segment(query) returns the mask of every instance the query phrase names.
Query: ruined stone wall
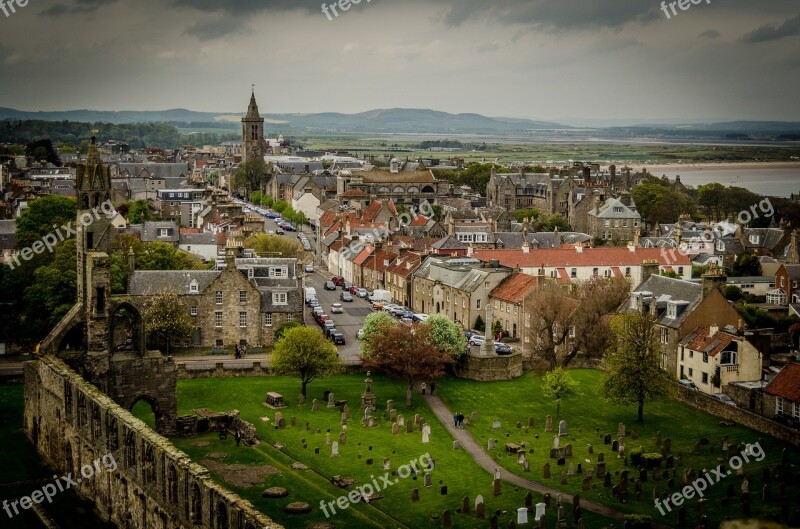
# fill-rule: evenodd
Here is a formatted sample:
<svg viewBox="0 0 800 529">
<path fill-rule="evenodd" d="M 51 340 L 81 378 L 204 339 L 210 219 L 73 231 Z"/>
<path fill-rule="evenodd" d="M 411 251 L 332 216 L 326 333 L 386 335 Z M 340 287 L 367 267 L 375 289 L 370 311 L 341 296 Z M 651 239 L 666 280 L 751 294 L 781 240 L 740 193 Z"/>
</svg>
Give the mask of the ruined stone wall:
<svg viewBox="0 0 800 529">
<path fill-rule="evenodd" d="M 472 380 L 485 381 L 491 381 L 510 380 L 522 376 L 523 372 L 523 367 L 522 356 L 518 353 L 509 355 L 482 357 L 470 355 L 464 355 L 459 361 L 455 369 L 455 373 L 458 377 Z"/>
<path fill-rule="evenodd" d="M 100 517 L 124 529 L 181 529 L 185 528 L 230 529 L 282 529 L 279 525 L 255 509 L 251 504 L 212 481 L 206 468 L 192 462 L 189 457 L 71 370 L 59 359 L 48 356 L 25 364 L 25 400 L 24 431 L 46 463 L 62 476 L 71 473 L 73 478 L 80 477 L 82 468 L 110 454 L 116 463 L 116 470 L 108 471 L 100 466 L 90 478 L 82 478 L 73 487 L 81 497 L 94 503 Z"/>
</svg>

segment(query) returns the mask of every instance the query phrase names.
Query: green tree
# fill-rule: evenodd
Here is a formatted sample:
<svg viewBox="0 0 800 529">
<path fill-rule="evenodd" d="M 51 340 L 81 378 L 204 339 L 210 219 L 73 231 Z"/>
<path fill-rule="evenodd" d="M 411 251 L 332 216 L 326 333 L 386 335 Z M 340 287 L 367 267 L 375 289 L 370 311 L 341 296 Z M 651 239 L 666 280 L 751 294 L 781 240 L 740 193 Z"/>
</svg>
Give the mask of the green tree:
<svg viewBox="0 0 800 529">
<path fill-rule="evenodd" d="M 492 334 L 495 339 L 497 338 L 498 334 L 502 335 L 505 334 L 505 330 L 503 328 L 501 321 L 497 319 L 493 321 L 492 328 Z"/>
<path fill-rule="evenodd" d="M 538 218 L 535 224 L 539 230 L 549 232 L 553 231 L 557 228 L 561 231 L 570 231 L 571 227 L 567 219 L 561 215 L 557 214 L 550 215 L 543 215 Z"/>
<path fill-rule="evenodd" d="M 275 331 L 274 336 L 276 341 L 280 340 L 284 336 L 287 331 L 296 327 L 301 327 L 300 323 L 293 320 L 291 321 L 286 321 L 279 325 Z"/>
<path fill-rule="evenodd" d="M 69 239 L 57 247 L 52 261 L 48 264 L 37 268 L 33 274 L 33 280 L 24 293 L 25 311 L 22 322 L 28 333 L 34 336 L 44 336 L 52 326 L 56 325 L 67 312 L 72 308 L 76 301 L 77 283 L 77 275 L 76 264 L 77 256 L 75 239 Z"/>
<path fill-rule="evenodd" d="M 174 291 L 165 290 L 157 294 L 147 301 L 142 312 L 145 323 L 145 330 L 155 343 L 166 343 L 166 354 L 170 354 L 170 343 L 172 338 L 182 338 L 191 334 L 194 329 L 194 324 L 186 308 Z"/>
<path fill-rule="evenodd" d="M 18 248 L 28 247 L 38 240 L 65 224 L 74 225 L 77 213 L 75 200 L 58 195 L 46 195 L 30 202 L 28 209 L 24 210 L 16 223 L 16 243 Z"/>
<path fill-rule="evenodd" d="M 729 277 L 738 277 L 761 276 L 761 267 L 758 259 L 748 253 L 744 253 L 739 255 L 731 267 Z"/>
<path fill-rule="evenodd" d="M 659 178 L 650 177 L 637 185 L 633 188 L 631 194 L 643 221 L 647 224 L 652 224 L 656 221 L 658 212 L 657 208 L 663 202 L 664 198 L 670 191 Z"/>
<path fill-rule="evenodd" d="M 283 214 L 284 211 L 289 207 L 287 203 L 282 200 L 278 200 L 273 203 L 272 208 L 274 210 L 278 213 Z"/>
<path fill-rule="evenodd" d="M 610 347 L 604 359 L 606 374 L 601 386 L 600 393 L 605 399 L 625 404 L 638 404 L 637 421 L 642 423 L 644 402 L 667 399 L 674 391 L 673 377 L 661 367 L 661 357 L 658 332 L 654 319 L 650 314 L 634 313 L 626 313 L 616 316 L 611 323 L 611 331 L 616 340 Z"/>
<path fill-rule="evenodd" d="M 245 189 L 248 196 L 255 190 L 259 190 L 269 171 L 267 166 L 263 160 L 259 159 L 255 159 L 240 164 L 233 176 L 232 181 L 233 187 L 237 189 Z"/>
<path fill-rule="evenodd" d="M 543 393 L 546 397 L 556 401 L 557 407 L 557 418 L 560 413 L 560 403 L 561 399 L 573 396 L 577 394 L 578 385 L 569 375 L 566 369 L 561 367 L 557 367 L 544 374 L 541 386 Z"/>
<path fill-rule="evenodd" d="M 147 201 L 143 199 L 128 202 L 128 210 L 127 219 L 130 224 L 141 224 L 147 221 L 153 220 L 152 212 Z"/>
<path fill-rule="evenodd" d="M 249 236 L 244 242 L 244 247 L 253 249 L 257 255 L 278 256 L 288 258 L 301 258 L 304 254 L 302 246 L 298 240 L 269 234 L 260 233 Z"/>
<path fill-rule="evenodd" d="M 526 217 L 527 218 L 534 221 L 540 217 L 542 213 L 539 209 L 521 209 L 514 212 L 515 218 L 517 222 L 522 223 Z"/>
<path fill-rule="evenodd" d="M 446 316 L 442 314 L 436 314 L 429 317 L 424 324 L 430 327 L 431 336 L 435 344 L 442 350 L 457 358 L 463 355 L 467 349 L 467 341 L 463 333 L 461 326 L 451 320 Z"/>
<path fill-rule="evenodd" d="M 481 315 L 478 315 L 472 328 L 476 331 L 483 333 L 485 332 L 485 323 Z"/>
<path fill-rule="evenodd" d="M 397 320 L 390 316 L 388 312 L 382 311 L 378 311 L 370 314 L 365 318 L 362 328 L 363 333 L 361 343 L 361 351 L 363 355 L 368 355 L 372 354 L 373 346 L 373 341 L 381 333 L 387 332 L 394 325 L 398 325 Z"/>
<path fill-rule="evenodd" d="M 275 374 L 298 377 L 301 381 L 301 395 L 306 396 L 307 385 L 317 378 L 323 378 L 340 373 L 341 366 L 336 346 L 322 335 L 319 330 L 303 326 L 287 329 L 281 339 L 276 342 L 272 354 L 272 368 Z"/>
<path fill-rule="evenodd" d="M 699 206 L 705 210 L 707 216 L 713 220 L 722 220 L 725 203 L 725 186 L 716 182 L 698 186 L 697 191 L 697 201 Z"/>
</svg>

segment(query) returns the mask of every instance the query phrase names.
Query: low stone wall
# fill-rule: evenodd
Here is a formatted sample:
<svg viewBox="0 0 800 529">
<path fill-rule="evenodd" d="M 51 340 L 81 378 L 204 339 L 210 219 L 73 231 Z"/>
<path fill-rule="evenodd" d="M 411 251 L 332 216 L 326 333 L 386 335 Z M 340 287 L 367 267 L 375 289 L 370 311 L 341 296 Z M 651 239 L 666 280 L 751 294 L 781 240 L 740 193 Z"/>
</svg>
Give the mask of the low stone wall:
<svg viewBox="0 0 800 529">
<path fill-rule="evenodd" d="M 211 360 L 207 361 L 192 361 L 176 362 L 176 373 L 178 379 L 215 378 L 260 377 L 270 376 L 274 374 L 265 360 L 250 361 L 246 360 Z M 364 368 L 360 365 L 342 365 L 342 374 L 355 374 L 364 373 Z"/>
<path fill-rule="evenodd" d="M 568 369 L 596 369 L 598 370 L 602 368 L 602 358 L 589 358 L 578 355 L 568 364 Z M 543 359 L 539 357 L 527 356 L 523 360 L 523 365 L 525 372 L 529 371 L 544 372 L 549 370 L 549 364 Z"/>
<path fill-rule="evenodd" d="M 472 355 L 464 355 L 454 369 L 456 376 L 467 379 L 479 381 L 497 381 L 510 380 L 522 376 L 523 372 L 523 367 L 522 356 L 518 352 L 510 355 L 499 355 L 483 357 Z"/>
<path fill-rule="evenodd" d="M 46 464 L 61 475 L 82 476 L 71 487 L 80 497 L 93 503 L 99 517 L 121 528 L 156 528 L 166 529 L 235 527 L 243 529 L 282 528 L 246 501 L 213 481 L 207 469 L 195 463 L 185 454 L 64 364 L 61 360 L 52 356 L 25 363 L 25 392 L 24 431 Z"/>
<path fill-rule="evenodd" d="M 690 389 L 680 386 L 677 391 L 678 400 L 728 421 L 733 422 L 752 429 L 763 434 L 776 438 L 796 446 L 800 446 L 800 436 L 796 431 L 741 407 L 736 407 L 725 404 L 697 390 Z"/>
</svg>

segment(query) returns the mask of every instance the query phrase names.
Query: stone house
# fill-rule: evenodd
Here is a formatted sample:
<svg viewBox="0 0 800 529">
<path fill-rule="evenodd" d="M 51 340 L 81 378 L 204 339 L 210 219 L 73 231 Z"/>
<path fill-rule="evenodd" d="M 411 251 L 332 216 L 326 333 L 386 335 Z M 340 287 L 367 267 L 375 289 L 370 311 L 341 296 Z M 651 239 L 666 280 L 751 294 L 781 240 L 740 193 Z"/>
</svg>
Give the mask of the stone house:
<svg viewBox="0 0 800 529">
<path fill-rule="evenodd" d="M 421 254 L 409 251 L 408 248 L 401 248 L 397 259 L 386 268 L 385 273 L 385 277 L 386 289 L 391 292 L 393 302 L 406 307 L 411 307 L 411 287 L 412 285 L 411 276 L 421 263 Z"/>
<path fill-rule="evenodd" d="M 601 204 L 598 197 L 594 207 L 588 213 L 588 234 L 595 238 L 617 242 L 626 242 L 633 241 L 640 228 L 641 218 L 630 195 L 625 195 L 618 198 L 610 198 Z"/>
<path fill-rule="evenodd" d="M 800 303 L 800 264 L 781 264 L 777 270 L 774 283 L 775 289 L 767 293 L 766 302 L 770 304 L 781 305 Z"/>
<path fill-rule="evenodd" d="M 725 276 L 720 274 L 705 274 L 700 284 L 653 274 L 631 291 L 629 300 L 620 308 L 620 312 L 648 312 L 654 317 L 658 331 L 661 350 L 662 367 L 676 376 L 680 376 L 678 357 L 678 351 L 681 340 L 698 328 L 739 326 L 739 315 L 735 308 L 724 296 L 721 291 L 725 283 Z"/>
<path fill-rule="evenodd" d="M 570 200 L 571 192 L 577 185 L 576 181 L 570 176 L 564 177 L 554 177 L 547 173 L 526 173 L 522 170 L 518 173 L 497 173 L 493 167 L 486 190 L 487 206 L 501 208 L 511 212 L 522 209 L 537 209 L 553 214 L 558 214 L 570 219 Z"/>
<path fill-rule="evenodd" d="M 764 355 L 748 340 L 743 331 L 739 332 L 733 327 L 727 327 L 722 331 L 716 324 L 706 328 L 697 328 L 681 340 L 678 363 L 678 378 L 693 381 L 700 391 L 709 394 L 721 393 L 728 383 L 760 380 L 765 360 Z"/>
<path fill-rule="evenodd" d="M 534 276 L 517 272 L 514 272 L 505 279 L 495 288 L 490 292 L 489 301 L 494 308 L 493 315 L 495 320 L 500 321 L 504 328 L 512 338 L 522 337 L 525 333 L 525 299 L 534 291 L 539 288 L 545 282 L 538 276 Z"/>
<path fill-rule="evenodd" d="M 765 397 L 764 414 L 768 416 L 775 415 L 788 415 L 800 421 L 800 363 L 794 362 L 788 362 L 781 370 L 770 382 L 765 389 Z"/>
<path fill-rule="evenodd" d="M 371 253 L 362 266 L 362 278 L 363 282 L 362 287 L 370 291 L 377 289 L 386 290 L 386 280 L 385 274 L 387 269 L 398 256 L 398 254 L 382 247 L 378 246 L 372 254 Z"/>
</svg>

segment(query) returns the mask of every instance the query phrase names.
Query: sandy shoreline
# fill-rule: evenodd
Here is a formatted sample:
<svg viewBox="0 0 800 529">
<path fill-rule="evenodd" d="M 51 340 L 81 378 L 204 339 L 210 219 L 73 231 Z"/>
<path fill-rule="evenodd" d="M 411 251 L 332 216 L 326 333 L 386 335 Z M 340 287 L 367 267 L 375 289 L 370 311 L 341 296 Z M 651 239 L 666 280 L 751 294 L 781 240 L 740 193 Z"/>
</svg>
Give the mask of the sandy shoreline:
<svg viewBox="0 0 800 529">
<path fill-rule="evenodd" d="M 665 171 L 672 172 L 678 170 L 697 171 L 743 169 L 796 169 L 800 170 L 800 161 L 795 161 L 791 162 L 734 162 L 712 163 L 685 163 L 663 164 L 642 164 L 630 165 L 630 167 L 636 170 L 643 168 L 647 168 L 651 173 L 656 174 L 660 171 Z"/>
</svg>

